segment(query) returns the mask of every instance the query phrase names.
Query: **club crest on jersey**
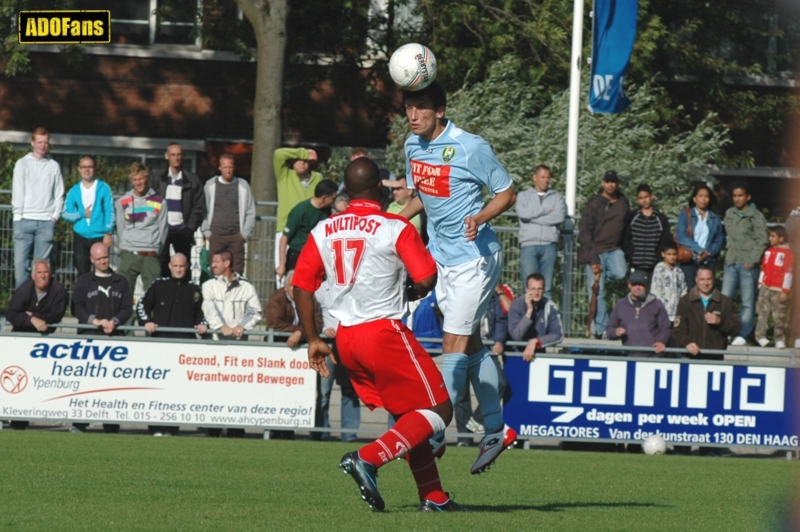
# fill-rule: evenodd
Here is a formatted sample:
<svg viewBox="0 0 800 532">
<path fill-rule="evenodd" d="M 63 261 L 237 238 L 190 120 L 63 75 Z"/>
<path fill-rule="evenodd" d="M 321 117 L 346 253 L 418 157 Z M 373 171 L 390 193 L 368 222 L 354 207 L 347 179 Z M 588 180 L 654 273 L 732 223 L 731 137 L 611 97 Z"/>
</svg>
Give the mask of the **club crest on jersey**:
<svg viewBox="0 0 800 532">
<path fill-rule="evenodd" d="M 452 146 L 448 146 L 443 148 L 441 156 L 443 162 L 448 163 L 452 161 L 455 158 L 456 152 L 455 148 Z"/>
</svg>

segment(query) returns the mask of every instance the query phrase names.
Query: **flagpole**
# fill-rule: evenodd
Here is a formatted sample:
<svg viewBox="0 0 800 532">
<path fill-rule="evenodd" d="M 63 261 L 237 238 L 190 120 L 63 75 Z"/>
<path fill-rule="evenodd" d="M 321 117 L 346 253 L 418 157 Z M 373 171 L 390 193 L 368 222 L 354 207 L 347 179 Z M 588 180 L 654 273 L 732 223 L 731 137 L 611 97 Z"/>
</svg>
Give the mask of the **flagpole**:
<svg viewBox="0 0 800 532">
<path fill-rule="evenodd" d="M 566 170 L 566 204 L 569 216 L 574 216 L 576 212 L 575 208 L 577 183 L 577 163 L 578 133 L 580 104 L 581 62 L 583 27 L 584 0 L 574 0 L 570 82 L 569 118 L 568 125 L 568 146 Z"/>
</svg>

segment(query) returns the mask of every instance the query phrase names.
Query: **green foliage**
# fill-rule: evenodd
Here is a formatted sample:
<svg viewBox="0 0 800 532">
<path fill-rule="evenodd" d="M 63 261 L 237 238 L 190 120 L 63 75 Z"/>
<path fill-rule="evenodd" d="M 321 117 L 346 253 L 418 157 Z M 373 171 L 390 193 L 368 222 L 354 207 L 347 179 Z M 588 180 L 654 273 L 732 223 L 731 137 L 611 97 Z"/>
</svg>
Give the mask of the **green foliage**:
<svg viewBox="0 0 800 532">
<path fill-rule="evenodd" d="M 629 85 L 628 94 L 633 103 L 624 113 L 614 115 L 592 114 L 583 109 L 580 116 L 578 167 L 578 209 L 597 192 L 604 171 L 614 169 L 621 175 L 623 189 L 632 190 L 641 183 L 651 183 L 661 208 L 669 215 L 673 215 L 685 204 L 690 182 L 697 179 L 710 180 L 708 165 L 716 163 L 723 147 L 730 142 L 727 128 L 710 113 L 695 127 L 681 133 L 674 133 L 660 123 L 657 106 L 664 90 L 648 82 L 641 85 Z M 529 186 L 531 173 L 536 164 L 548 164 L 554 173 L 553 187 L 563 192 L 565 185 L 569 92 L 558 93 L 542 110 L 537 88 L 516 77 L 521 65 L 518 58 L 510 56 L 491 65 L 485 81 L 466 86 L 449 97 L 447 116 L 459 127 L 482 136 L 489 142 L 519 189 Z M 403 167 L 402 141 L 408 136 L 405 117 L 397 116 L 392 129 L 394 141 L 386 154 L 391 168 L 395 173 Z M 582 99 L 587 102 L 588 81 L 584 79 Z"/>
<path fill-rule="evenodd" d="M 572 3 L 559 0 L 420 0 L 420 8 L 430 28 L 429 44 L 439 60 L 439 74 L 446 87 L 452 90 L 465 82 L 469 83 L 484 79 L 492 62 L 510 53 L 522 58 L 518 74 L 531 81 L 537 81 L 549 87 L 564 86 L 568 79 L 571 43 Z"/>
<path fill-rule="evenodd" d="M 231 51 L 236 53 L 243 60 L 250 60 L 253 56 L 253 49 L 256 45 L 253 29 L 246 18 L 239 19 L 236 2 L 230 0 L 203 0 L 201 7 L 197 10 L 195 34 L 200 36 L 203 48 L 214 50 Z M 170 12 L 162 12 L 164 17 L 168 17 Z"/>
<path fill-rule="evenodd" d="M 0 142 L 0 189 L 10 190 L 12 188 L 13 176 L 13 170 L 17 160 L 26 154 L 28 150 L 16 150 L 13 145 L 7 142 Z M 10 204 L 10 195 L 0 195 L 0 203 Z"/>
<path fill-rule="evenodd" d="M 700 2 L 665 0 L 643 0 L 640 4 L 640 29 L 644 22 L 649 27 L 651 46 L 644 54 L 638 36 L 629 78 L 640 83 L 659 73 L 659 81 L 668 89 L 673 107 L 681 107 L 686 111 L 671 117 L 671 126 L 684 130 L 701 121 L 711 111 L 730 127 L 733 143 L 726 148 L 723 163 L 727 166 L 776 166 L 787 163 L 781 151 L 781 138 L 790 120 L 797 116 L 800 100 L 792 91 L 758 86 L 757 79 L 764 76 L 780 79 L 794 71 L 800 58 L 800 25 L 788 2 L 781 6 L 770 0 L 721 0 L 713 2 Z"/>
<path fill-rule="evenodd" d="M 9 143 L 3 141 L 0 145 L 0 189 L 11 190 L 13 182 L 13 172 L 16 161 L 26 154 L 28 150 L 17 150 Z M 0 231 L 0 248 L 5 256 L 2 261 L 5 265 L 13 265 L 13 240 L 12 215 L 10 210 L 0 211 L 0 217 L 2 217 L 2 226 L 4 230 Z M 11 298 L 11 294 L 15 285 L 13 275 L 0 275 L 0 308 L 6 308 Z M 11 201 L 11 194 L 0 194 L 0 204 L 9 205 Z"/>
<path fill-rule="evenodd" d="M 344 170 L 350 162 L 349 153 L 352 148 L 350 147 L 342 147 L 333 150 L 329 159 L 321 164 L 317 170 L 326 178 L 333 180 L 338 183 L 342 182 L 344 174 Z"/>
<path fill-rule="evenodd" d="M 3 73 L 9 78 L 30 71 L 30 61 L 26 47 L 18 42 L 17 15 L 20 10 L 50 10 L 75 9 L 75 0 L 0 0 L 0 63 L 5 62 Z M 83 62 L 83 45 L 66 45 L 61 47 L 61 52 L 64 59 L 70 66 L 78 66 Z"/>
<path fill-rule="evenodd" d="M 788 90 L 760 86 L 753 76 L 790 77 L 800 59 L 800 22 L 792 2 L 777 3 L 773 0 L 720 0 L 712 2 L 699 2 L 688 0 L 639 0 L 638 27 L 627 83 L 639 85 L 657 84 L 667 89 L 657 95 L 660 101 L 656 108 L 658 121 L 675 132 L 685 132 L 700 127 L 710 114 L 714 114 L 731 129 L 732 142 L 725 149 L 719 161 L 726 166 L 777 166 L 788 163 L 782 149 L 782 135 L 789 121 L 799 113 L 800 96 Z M 550 0 L 420 0 L 420 8 L 429 29 L 424 41 L 432 47 L 439 61 L 440 78 L 450 90 L 487 79 L 490 64 L 509 54 L 520 56 L 518 76 L 539 87 L 546 100 L 567 87 L 571 45 L 572 3 Z M 591 1 L 585 6 L 583 58 L 591 56 Z"/>
</svg>

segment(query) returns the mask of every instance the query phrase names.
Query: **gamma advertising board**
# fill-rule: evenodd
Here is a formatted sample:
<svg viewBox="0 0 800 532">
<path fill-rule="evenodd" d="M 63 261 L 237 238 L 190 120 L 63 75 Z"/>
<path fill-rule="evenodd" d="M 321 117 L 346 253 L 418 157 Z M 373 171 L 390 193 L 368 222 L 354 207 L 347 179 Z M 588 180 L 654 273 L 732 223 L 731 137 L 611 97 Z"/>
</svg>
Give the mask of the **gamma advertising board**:
<svg viewBox="0 0 800 532">
<path fill-rule="evenodd" d="M 20 11 L 18 15 L 18 36 L 20 44 L 106 44 L 111 42 L 111 14 L 109 10 L 58 10 L 56 11 Z"/>
</svg>

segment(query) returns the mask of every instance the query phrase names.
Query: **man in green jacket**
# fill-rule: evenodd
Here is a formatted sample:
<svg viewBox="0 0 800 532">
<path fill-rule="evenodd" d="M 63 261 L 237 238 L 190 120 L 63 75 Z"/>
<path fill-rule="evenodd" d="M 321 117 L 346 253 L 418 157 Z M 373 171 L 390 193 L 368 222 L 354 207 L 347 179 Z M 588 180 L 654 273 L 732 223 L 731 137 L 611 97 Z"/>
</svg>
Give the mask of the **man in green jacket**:
<svg viewBox="0 0 800 532">
<path fill-rule="evenodd" d="M 313 197 L 316 186 L 324 179 L 320 173 L 311 170 L 311 166 L 317 162 L 317 154 L 313 149 L 297 148 L 279 148 L 274 153 L 273 157 L 274 171 L 276 176 L 278 205 L 277 214 L 274 264 L 276 268 L 280 263 L 280 254 L 279 243 L 289 216 L 289 212 L 299 203 Z M 283 279 L 276 275 L 277 287 L 282 287 Z"/>
<path fill-rule="evenodd" d="M 732 198 L 735 205 L 727 210 L 724 220 L 727 237 L 727 249 L 721 294 L 733 299 L 738 288 L 741 292 L 741 332 L 730 344 L 734 346 L 747 346 L 747 337 L 753 332 L 756 291 L 762 254 L 768 245 L 768 236 L 766 220 L 751 201 L 748 185 L 743 182 L 736 182 L 733 187 Z"/>
</svg>

